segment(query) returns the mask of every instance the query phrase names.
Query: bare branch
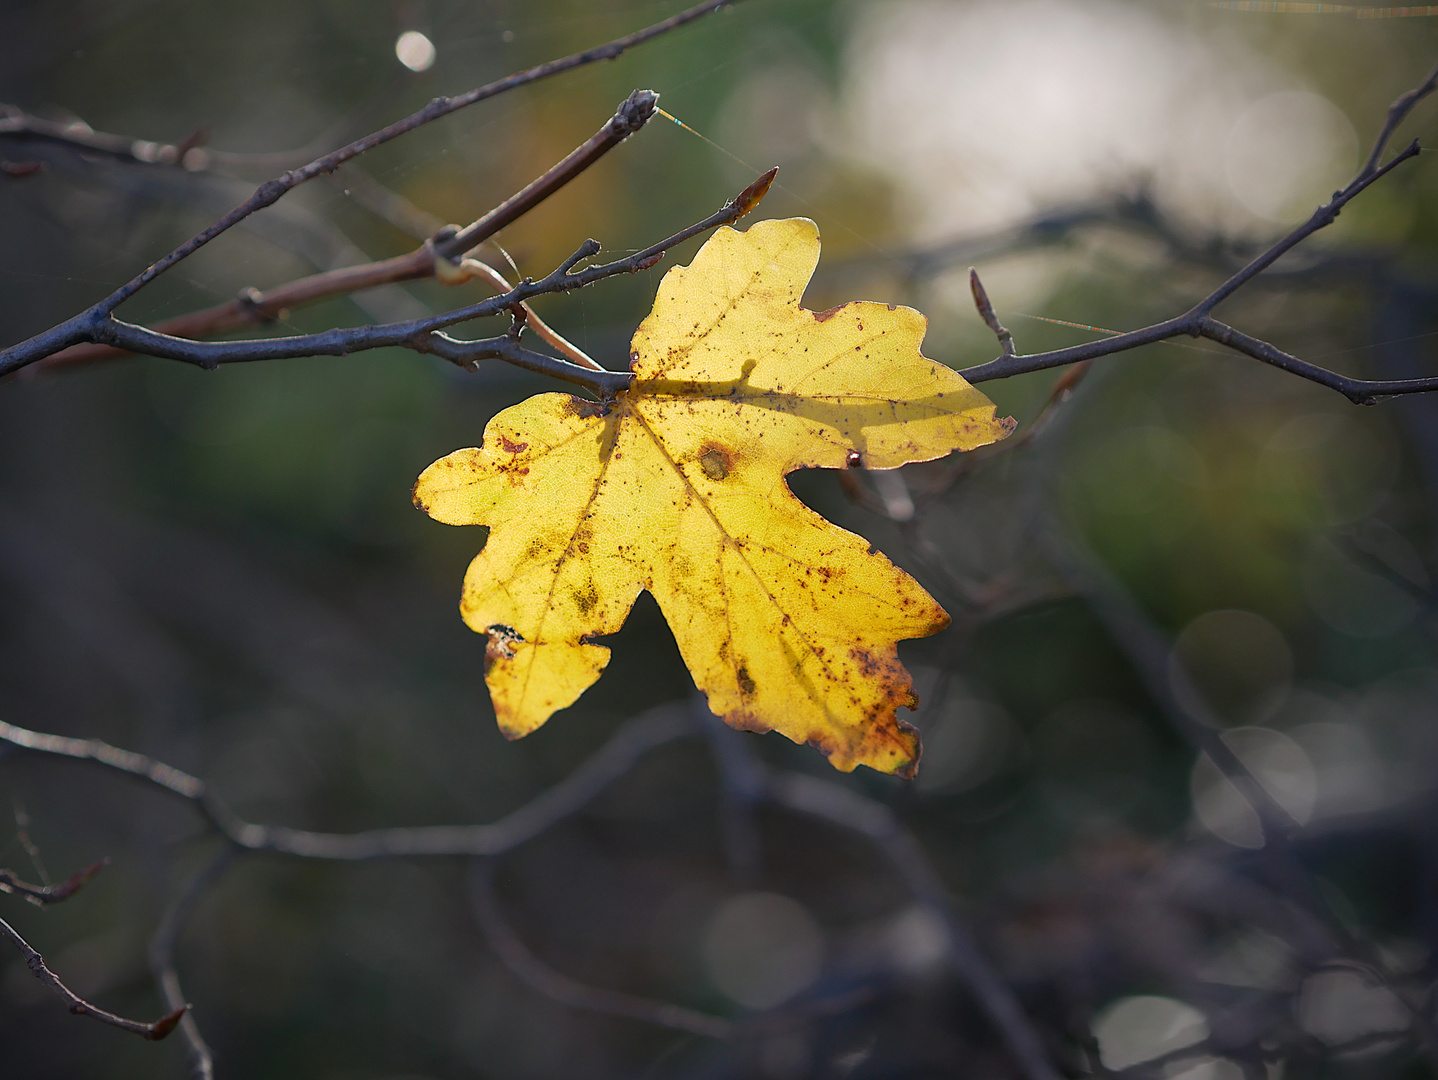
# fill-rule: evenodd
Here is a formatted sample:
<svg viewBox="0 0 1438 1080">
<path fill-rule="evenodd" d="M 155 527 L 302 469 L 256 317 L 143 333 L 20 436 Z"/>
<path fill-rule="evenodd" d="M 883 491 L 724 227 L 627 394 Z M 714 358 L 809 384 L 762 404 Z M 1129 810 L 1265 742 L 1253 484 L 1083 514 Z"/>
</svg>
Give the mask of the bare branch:
<svg viewBox="0 0 1438 1080">
<path fill-rule="evenodd" d="M 309 275 L 265 291 L 246 289 L 235 300 L 162 321 L 154 330 L 167 336 L 198 339 L 212 337 L 237 327 L 272 322 L 291 308 L 369 288 L 438 276 L 445 284 L 461 284 L 474 276 L 460 270 L 464 256 L 499 230 L 533 208 L 575 178 L 649 120 L 659 96 L 648 90 L 635 90 L 596 134 L 526 187 L 464 229 L 435 222 L 422 246 L 404 255 Z M 388 218 L 396 218 L 413 227 L 418 211 L 365 176 L 354 183 L 365 202 Z M 127 355 L 128 349 L 106 344 L 91 343 L 73 346 L 47 358 L 50 363 L 81 363 Z M 0 374 L 5 374 L 4 353 L 0 353 Z"/>
<path fill-rule="evenodd" d="M 590 49 L 539 65 L 453 97 L 438 97 L 413 114 L 261 185 L 250 197 L 212 225 L 193 236 L 93 306 L 56 327 L 0 353 L 0 375 L 53 353 L 57 341 L 62 347 L 93 339 L 84 333 L 154 279 L 249 216 L 279 200 L 289 190 L 316 177 L 330 173 L 360 155 L 460 109 L 524 85 L 601 60 L 615 59 L 628 49 L 684 25 L 736 0 L 706 0 L 699 4 L 644 29 Z"/>
<path fill-rule="evenodd" d="M 941 919 L 948 937 L 948 957 L 955 976 L 965 985 L 1010 1052 L 1027 1080 L 1059 1080 L 1059 1074 L 1049 1059 L 1041 1039 L 1011 990 L 980 952 L 954 910 L 947 890 L 931 866 L 918 839 L 902 825 L 892 809 L 834 782 L 794 772 L 769 769 L 757 760 L 751 747 L 714 726 L 710 746 L 731 745 L 714 754 L 726 786 L 863 836 L 896 870 L 918 902 Z"/>
<path fill-rule="evenodd" d="M 342 173 L 336 174 L 335 181 L 354 202 L 416 241 L 424 242 L 444 228 L 446 223 L 380 183 L 368 173 L 356 166 L 349 166 Z M 178 333 L 173 328 L 165 332 Z"/>
<path fill-rule="evenodd" d="M 321 859 L 348 861 L 420 856 L 493 856 L 512 850 L 578 811 L 628 770 L 649 751 L 690 733 L 681 712 L 663 707 L 630 722 L 573 774 L 516 811 L 492 824 L 383 829 L 353 834 L 332 834 L 253 824 L 236 816 L 205 781 L 144 756 L 117 749 L 97 740 L 82 740 L 38 733 L 0 721 L 0 740 L 29 751 L 99 764 L 142 780 L 194 803 L 213 827 L 237 848 Z"/>
<path fill-rule="evenodd" d="M 1359 175 L 1373 174 L 1378 171 L 1380 161 L 1395 130 L 1418 103 L 1438 89 L 1438 66 L 1434 67 L 1425 81 L 1419 86 L 1403 94 L 1390 105 L 1385 124 L 1375 142 L 1369 157 L 1365 162 Z"/>
<path fill-rule="evenodd" d="M 407 117 L 261 185 L 251 197 L 227 215 L 156 262 L 97 305 L 98 310 L 109 313 L 143 286 L 254 212 L 274 203 L 291 189 L 320 175 L 332 172 L 351 159 L 451 113 L 500 94 L 597 61 L 614 59 L 630 48 L 661 35 L 713 11 L 734 0 L 708 0 L 649 27 L 594 48 L 542 64 L 453 97 L 439 97 Z"/>
<path fill-rule="evenodd" d="M 1417 156 L 1421 149 L 1416 139 L 1385 164 L 1379 164 L 1394 129 L 1418 102 L 1438 89 L 1438 67 L 1423 84 L 1399 98 L 1390 108 L 1387 121 L 1368 159 L 1355 177 L 1306 220 L 1238 270 L 1184 314 L 1144 328 L 1077 346 L 1030 355 L 1016 354 L 1002 336 L 1003 356 L 961 372 L 972 384 L 1098 358 L 1178 336 L 1206 337 L 1244 354 L 1339 391 L 1357 404 L 1370 404 L 1382 397 L 1438 391 L 1438 378 L 1399 380 L 1365 380 L 1348 377 L 1299 359 L 1262 340 L 1244 334 L 1211 318 L 1211 311 L 1308 237 L 1331 224 L 1352 199 L 1404 162 Z M 975 301 L 990 328 L 998 326 L 981 288 L 975 288 Z M 977 275 L 971 272 L 971 283 L 977 282 Z"/>
<path fill-rule="evenodd" d="M 78 871 L 66 880 L 56 885 L 34 885 L 21 880 L 12 870 L 0 868 L 0 892 L 22 895 L 33 903 L 42 906 L 60 902 L 72 896 L 110 862 L 108 858 L 103 858 Z"/>
<path fill-rule="evenodd" d="M 1357 404 L 1374 404 L 1380 397 L 1438 390 L 1438 376 L 1404 380 L 1363 380 L 1339 374 L 1293 356 L 1260 339 L 1255 338 L 1212 318 L 1206 318 L 1201 325 L 1200 334 L 1232 349 L 1299 376 L 1338 391 Z"/>
<path fill-rule="evenodd" d="M 203 159 L 203 155 L 192 155 L 186 160 L 189 151 L 198 149 L 204 142 L 204 130 L 197 131 L 179 144 L 170 144 L 97 131 L 81 121 L 57 122 L 35 116 L 13 105 L 0 104 L 0 139 L 21 139 L 70 147 L 92 157 L 98 155 L 134 164 L 178 165 L 194 170 Z"/>
<path fill-rule="evenodd" d="M 162 334 L 118 319 L 108 313 L 92 313 L 83 324 L 73 320 L 26 343 L 0 353 L 0 377 L 39 359 L 67 343 L 66 333 L 134 352 L 186 362 L 208 369 L 223 364 L 317 355 L 343 355 L 376 348 L 397 346 L 433 354 L 471 369 L 484 359 L 496 359 L 582 386 L 607 399 L 626 389 L 632 380 L 631 373 L 592 369 L 524 349 L 514 335 L 471 341 L 456 339 L 439 331 L 459 323 L 509 312 L 533 296 L 571 291 L 616 275 L 636 272 L 654 266 L 667 250 L 700 233 L 735 222 L 759 204 L 778 171 L 770 169 L 714 214 L 629 257 L 577 270 L 573 267 L 601 250 L 597 241 L 588 240 L 546 277 L 537 281 L 526 279 L 507 292 L 440 315 L 393 324 L 333 329 L 309 335 L 216 342 L 196 341 Z M 33 343 L 50 335 L 57 348 L 36 352 Z"/>
<path fill-rule="evenodd" d="M 76 1015 L 89 1016 L 101 1022 L 153 1041 L 164 1040 L 175 1028 L 190 1007 L 187 1003 L 153 1022 L 132 1020 L 107 1011 L 86 1001 L 71 990 L 49 969 L 40 953 L 36 950 L 5 920 L 0 919 L 0 935 L 9 939 L 25 958 L 27 965 L 36 976 L 68 1004 L 70 1012 Z"/>
<path fill-rule="evenodd" d="M 216 882 L 233 860 L 235 848 L 227 845 L 202 868 L 173 899 L 163 916 L 149 950 L 150 968 L 165 1002 L 172 1007 L 178 1008 L 186 1000 L 180 985 L 175 959 L 175 953 L 179 938 L 194 909 L 207 890 Z M 213 1054 L 200 1032 L 187 1004 L 179 1026 L 187 1045 L 192 1080 L 213 1080 Z"/>
<path fill-rule="evenodd" d="M 536 180 L 457 234 L 435 243 L 435 251 L 442 257 L 456 261 L 505 227 L 525 214 L 580 174 L 611 149 L 642 128 L 654 114 L 659 95 L 649 90 L 635 90 L 598 132 Z"/>
</svg>

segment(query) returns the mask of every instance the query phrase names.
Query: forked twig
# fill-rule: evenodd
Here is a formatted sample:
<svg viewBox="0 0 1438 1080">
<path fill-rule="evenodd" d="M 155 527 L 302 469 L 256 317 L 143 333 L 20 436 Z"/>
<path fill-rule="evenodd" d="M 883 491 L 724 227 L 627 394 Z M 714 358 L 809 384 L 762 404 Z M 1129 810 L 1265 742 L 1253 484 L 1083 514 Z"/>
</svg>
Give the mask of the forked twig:
<svg viewBox="0 0 1438 1080">
<path fill-rule="evenodd" d="M 460 109 L 536 81 L 598 61 L 616 58 L 627 50 L 690 22 L 736 0 L 707 0 L 644 29 L 590 49 L 536 66 L 453 97 L 438 97 L 413 114 L 259 186 L 251 196 L 209 227 L 199 232 L 94 305 L 75 316 L 0 353 L 0 376 L 85 341 L 130 348 L 126 341 L 96 335 L 97 328 L 112 322 L 114 310 L 160 275 L 254 213 L 280 200 L 289 190 L 321 175 L 328 174 L 360 155 Z"/>
<path fill-rule="evenodd" d="M 1401 164 L 1417 156 L 1422 149 L 1416 139 L 1384 164 L 1380 163 L 1395 130 L 1417 103 L 1438 90 L 1438 66 L 1424 82 L 1392 103 L 1384 126 L 1360 172 L 1303 222 L 1249 262 L 1182 315 L 1139 329 L 1080 345 L 1036 354 L 1018 354 L 1012 347 L 1011 335 L 1000 325 L 974 273 L 975 300 L 982 317 L 999 338 L 1003 356 L 961 372 L 972 384 L 1089 360 L 1179 336 L 1204 337 L 1233 350 L 1335 390 L 1359 404 L 1371 404 L 1381 397 L 1438 391 L 1438 376 L 1401 380 L 1366 380 L 1346 376 L 1293 356 L 1271 344 L 1244 333 L 1212 317 L 1212 310 L 1308 237 L 1334 222 L 1347 203 Z"/>
<path fill-rule="evenodd" d="M 526 187 L 464 229 L 435 222 L 421 246 L 404 255 L 309 275 L 267 290 L 246 289 L 234 300 L 162 321 L 153 328 L 166 335 L 185 338 L 209 338 L 239 327 L 270 323 L 292 308 L 374 287 L 435 277 L 447 284 L 462 284 L 477 275 L 461 270 L 465 256 L 504 227 L 534 208 L 644 125 L 653 114 L 658 95 L 649 90 L 635 90 L 596 134 Z M 389 218 L 401 212 L 410 224 L 419 212 L 363 174 L 342 173 L 367 203 Z M 89 343 L 72 346 L 44 359 L 47 365 L 88 362 L 127 355 L 127 350 L 103 344 Z"/>
</svg>

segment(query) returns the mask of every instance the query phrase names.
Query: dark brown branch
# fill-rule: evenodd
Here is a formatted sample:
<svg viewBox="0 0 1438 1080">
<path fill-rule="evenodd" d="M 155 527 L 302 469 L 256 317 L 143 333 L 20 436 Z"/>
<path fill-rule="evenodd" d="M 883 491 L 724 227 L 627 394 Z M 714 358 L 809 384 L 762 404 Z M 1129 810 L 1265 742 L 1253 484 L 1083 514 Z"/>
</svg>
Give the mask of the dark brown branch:
<svg viewBox="0 0 1438 1080">
<path fill-rule="evenodd" d="M 1438 391 L 1438 378 L 1399 380 L 1367 380 L 1348 377 L 1294 357 L 1266 342 L 1242 333 L 1210 317 L 1212 310 L 1310 236 L 1331 224 L 1351 200 L 1401 164 L 1419 155 L 1421 148 L 1416 140 L 1384 164 L 1379 164 L 1396 127 L 1418 102 L 1438 89 L 1438 66 L 1421 85 L 1398 99 L 1390 108 L 1388 120 L 1358 175 L 1300 224 L 1232 275 L 1183 315 L 1137 330 L 1077 346 L 1035 354 L 1016 354 L 1002 336 L 1003 356 L 961 372 L 971 382 L 976 383 L 1102 357 L 1178 336 L 1206 337 L 1232 349 L 1339 391 L 1357 404 L 1370 404 L 1382 397 Z M 991 330 L 999 324 L 990 304 L 985 314 L 985 297 L 976 289 L 975 301 Z"/>
<path fill-rule="evenodd" d="M 1293 356 L 1262 340 L 1252 337 L 1210 317 L 1201 324 L 1200 335 L 1234 350 L 1309 380 L 1338 391 L 1357 404 L 1373 404 L 1381 397 L 1438 390 L 1438 376 L 1404 380 L 1364 380 L 1346 376 Z"/>
<path fill-rule="evenodd" d="M 0 892 L 22 895 L 33 903 L 43 906 L 63 901 L 73 895 L 110 862 L 105 857 L 78 871 L 63 882 L 56 885 L 39 886 L 22 881 L 12 870 L 0 868 Z"/>
<path fill-rule="evenodd" d="M 1375 141 L 1372 151 L 1360 171 L 1360 175 L 1373 174 L 1377 172 L 1383 154 L 1396 129 L 1418 103 L 1438 89 L 1438 66 L 1435 66 L 1424 83 L 1402 95 L 1391 104 L 1384 125 Z"/>
<path fill-rule="evenodd" d="M 434 249 L 441 257 L 456 260 L 525 214 L 584 171 L 611 149 L 642 128 L 654 114 L 659 95 L 650 90 L 635 90 L 597 133 L 533 182 L 457 234 L 435 243 Z"/>
<path fill-rule="evenodd" d="M 735 0 L 706 0 L 699 4 L 644 29 L 590 49 L 539 65 L 453 97 L 438 97 L 413 114 L 261 185 L 250 197 L 212 225 L 201 231 L 87 310 L 48 331 L 0 353 L 0 374 L 54 353 L 58 341 L 62 347 L 91 339 L 80 331 L 91 328 L 154 279 L 255 212 L 276 202 L 289 190 L 316 177 L 333 172 L 349 160 L 460 109 L 530 83 L 595 62 L 618 57 L 627 50 L 710 13 Z"/>
<path fill-rule="evenodd" d="M 524 349 L 515 334 L 467 342 L 439 332 L 445 328 L 469 320 L 507 313 L 533 296 L 574 290 L 616 275 L 636 272 L 654 266 L 667 250 L 700 233 L 735 222 L 759 204 L 778 170 L 771 169 L 710 217 L 626 258 L 577 270 L 573 267 L 601 250 L 597 241 L 588 240 L 548 276 L 536 282 L 528 278 L 507 292 L 448 313 L 400 323 L 329 330 L 311 335 L 217 342 L 205 342 L 167 336 L 101 313 L 80 331 L 83 339 L 153 356 L 184 361 L 210 370 L 220 364 L 319 355 L 343 355 L 376 348 L 397 346 L 437 355 L 471 369 L 484 359 L 496 359 L 582 386 L 602 397 L 612 397 L 629 386 L 631 373 L 592 369 Z M 38 358 L 18 347 L 0 353 L 0 377 Z"/>
<path fill-rule="evenodd" d="M 635 90 L 596 134 L 519 192 L 464 229 L 459 231 L 435 222 L 424 245 L 404 255 L 310 275 L 264 291 L 249 288 L 234 300 L 162 321 L 153 329 L 166 336 L 196 339 L 212 337 L 237 327 L 269 323 L 294 307 L 374 287 L 423 279 L 436 275 L 438 257 L 454 262 L 568 183 L 648 121 L 659 96 L 648 90 Z M 411 227 L 417 211 L 366 177 L 356 180 L 356 190 L 388 217 L 400 214 Z M 110 344 L 78 344 L 48 357 L 50 363 L 83 363 L 126 355 L 128 350 Z M 0 374 L 5 373 L 4 353 L 0 353 Z"/>
<path fill-rule="evenodd" d="M 107 1011 L 86 1001 L 71 990 L 49 969 L 40 953 L 36 950 L 5 920 L 0 919 L 0 935 L 9 939 L 23 955 L 27 965 L 38 978 L 68 1004 L 69 1011 L 76 1015 L 89 1016 L 103 1023 L 154 1041 L 165 1039 L 175 1028 L 190 1007 L 187 1003 L 153 1022 L 132 1020 Z"/>
</svg>

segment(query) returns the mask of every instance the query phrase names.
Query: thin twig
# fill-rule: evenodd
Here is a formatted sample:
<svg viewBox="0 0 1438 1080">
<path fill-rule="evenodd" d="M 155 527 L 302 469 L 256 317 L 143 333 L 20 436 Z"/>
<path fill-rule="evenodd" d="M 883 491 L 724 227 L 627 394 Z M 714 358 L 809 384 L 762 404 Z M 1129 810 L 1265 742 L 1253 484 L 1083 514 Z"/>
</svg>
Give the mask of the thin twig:
<svg viewBox="0 0 1438 1080">
<path fill-rule="evenodd" d="M 1003 356 L 961 372 L 972 384 L 1102 357 L 1178 336 L 1206 337 L 1229 348 L 1336 390 L 1358 404 L 1371 404 L 1381 397 L 1438 391 L 1438 377 L 1403 380 L 1367 380 L 1348 377 L 1294 357 L 1266 342 L 1242 333 L 1210 317 L 1213 309 L 1307 238 L 1331 224 L 1350 201 L 1401 164 L 1419 155 L 1421 148 L 1416 139 L 1386 163 L 1379 164 L 1396 127 L 1419 101 L 1438 90 L 1438 66 L 1421 85 L 1401 97 L 1390 107 L 1388 120 L 1358 174 L 1303 222 L 1245 265 L 1182 315 L 1136 330 L 1076 346 L 1035 354 L 1017 354 L 1002 337 Z M 985 307 L 976 289 L 975 298 L 983 315 Z M 997 318 L 984 317 L 991 327 L 998 326 Z"/>
<path fill-rule="evenodd" d="M 210 370 L 220 364 L 320 355 L 343 355 L 377 348 L 397 346 L 435 355 L 473 370 L 482 360 L 495 359 L 584 387 L 602 397 L 611 398 L 632 383 L 631 373 L 591 369 L 522 348 L 516 335 L 462 341 L 441 332 L 444 328 L 479 318 L 507 313 L 534 296 L 571 291 L 613 276 L 652 268 L 667 250 L 700 233 L 737 221 L 759 204 L 778 170 L 772 168 L 714 214 L 624 259 L 574 270 L 575 265 L 601 251 L 598 241 L 588 240 L 546 277 L 539 280 L 524 279 L 510 291 L 440 315 L 384 325 L 334 329 L 310 335 L 214 342 L 176 338 L 122 321 L 107 313 L 93 314 L 82 328 L 68 324 L 31 339 L 31 343 L 52 335 L 57 343 L 69 334 L 147 355 L 183 361 Z M 7 374 L 49 354 L 25 344 L 0 353 L 0 375 Z"/>
<path fill-rule="evenodd" d="M 1011 333 L 1001 324 L 975 267 L 969 267 L 969 277 L 971 293 L 979 314 L 985 323 L 998 339 L 1003 356 L 1015 356 L 1016 350 Z"/>
<path fill-rule="evenodd" d="M 0 934 L 9 939 L 23 955 L 29 968 L 38 978 L 68 1004 L 70 1012 L 76 1015 L 89 1016 L 101 1022 L 153 1041 L 164 1040 L 175 1028 L 190 1007 L 186 1003 L 153 1022 L 132 1020 L 107 1011 L 86 1001 L 67 987 L 49 968 L 41 955 L 6 920 L 0 919 Z"/>
<path fill-rule="evenodd" d="M 536 206 L 580 174 L 611 149 L 642 128 L 654 114 L 659 95 L 650 90 L 635 90 L 598 132 L 536 180 L 473 223 L 453 236 L 435 243 L 436 253 L 455 262 Z"/>
<path fill-rule="evenodd" d="M 175 958 L 179 937 L 201 898 L 230 865 L 236 849 L 228 844 L 198 872 L 173 899 L 163 915 L 149 949 L 150 970 L 167 1005 L 177 1007 L 186 1000 L 180 984 Z M 178 1026 L 187 1044 L 191 1080 L 213 1080 L 213 1054 L 200 1032 L 196 1021 L 187 1006 Z"/>
<path fill-rule="evenodd" d="M 1052 525 L 1045 531 L 1050 557 L 1098 617 L 1131 662 L 1136 675 L 1182 737 L 1198 752 L 1206 755 L 1255 813 L 1271 875 L 1285 894 L 1320 919 L 1343 947 L 1348 959 L 1390 986 L 1408 1011 L 1431 1060 L 1438 1055 L 1438 1033 L 1425 1011 L 1391 985 L 1382 956 L 1370 943 L 1358 938 L 1334 912 L 1311 874 L 1294 853 L 1292 841 L 1302 826 L 1221 736 L 1222 723 L 1209 712 L 1186 670 L 1176 659 L 1165 635 L 1080 541 L 1065 537 Z"/>
<path fill-rule="evenodd" d="M 350 166 L 335 176 L 335 182 L 354 202 L 412 239 L 421 242 L 428 240 L 446 226 L 445 221 L 415 205 L 407 199 L 386 187 L 368 173 L 356 166 Z M 173 328 L 166 331 L 184 336 Z"/>
<path fill-rule="evenodd" d="M 335 170 L 360 155 L 460 109 L 524 85 L 601 60 L 614 59 L 627 50 L 710 13 L 735 0 L 707 0 L 644 29 L 590 49 L 536 66 L 453 97 L 438 97 L 413 114 L 259 186 L 251 196 L 220 219 L 179 246 L 90 308 L 53 328 L 0 353 L 0 375 L 53 353 L 62 348 L 94 339 L 86 332 L 154 279 L 254 213 L 274 203 L 294 187 Z"/>
<path fill-rule="evenodd" d="M 917 901 L 941 920 L 947 933 L 947 955 L 956 977 L 965 985 L 1008 1049 L 1027 1080 L 1059 1080 L 1059 1074 L 1048 1057 L 1040 1037 L 1012 991 L 985 958 L 954 911 L 949 893 L 931 866 L 921 845 L 890 808 L 833 782 L 790 771 L 771 770 L 757 759 L 752 748 L 736 736 L 727 740 L 731 745 L 715 755 L 716 766 L 730 775 L 723 781 L 734 789 L 863 836 L 895 868 Z M 714 728 L 711 733 L 711 746 L 719 745 L 727 733 Z"/>
<path fill-rule="evenodd" d="M 934 872 L 918 840 L 902 826 L 891 809 L 835 783 L 794 772 L 768 773 L 765 796 L 780 805 L 864 836 L 893 865 L 917 900 L 942 921 L 948 936 L 948 956 L 954 974 L 972 994 L 980 1010 L 996 1030 L 1027 1080 L 1059 1080 L 1060 1075 L 1044 1049 L 1043 1041 L 1012 990 L 983 955 L 962 922 L 955 915 L 947 890 Z"/>
<path fill-rule="evenodd" d="M 99 764 L 144 781 L 195 804 L 213 828 L 237 848 L 329 860 L 353 861 L 414 856 L 491 856 L 510 851 L 578 811 L 650 751 L 689 733 L 684 717 L 673 709 L 663 708 L 644 715 L 624 726 L 605 746 L 574 773 L 527 804 L 492 824 L 383 829 L 351 834 L 322 833 L 245 822 L 230 809 L 206 781 L 145 756 L 117 749 L 97 740 L 82 740 L 38 733 L 0 721 L 0 740 L 27 751 Z"/>
<path fill-rule="evenodd" d="M 270 323 L 290 309 L 338 295 L 435 276 L 447 284 L 461 284 L 473 276 L 460 270 L 459 260 L 500 229 L 533 208 L 576 177 L 649 120 L 658 96 L 649 90 L 635 90 L 595 135 L 526 187 L 464 229 L 434 221 L 420 247 L 403 255 L 309 275 L 267 290 L 246 289 L 234 300 L 162 321 L 153 329 L 168 336 L 197 339 L 210 338 L 237 327 Z M 415 218 L 422 213 L 365 176 L 354 181 L 365 202 L 388 219 L 401 220 L 410 226 L 430 223 Z M 46 358 L 49 364 L 85 363 L 129 354 L 127 350 L 109 345 L 89 343 L 69 347 Z M 342 180 L 355 179 L 347 172 L 339 175 Z M 0 352 L 0 375 L 5 372 Z"/>
</svg>

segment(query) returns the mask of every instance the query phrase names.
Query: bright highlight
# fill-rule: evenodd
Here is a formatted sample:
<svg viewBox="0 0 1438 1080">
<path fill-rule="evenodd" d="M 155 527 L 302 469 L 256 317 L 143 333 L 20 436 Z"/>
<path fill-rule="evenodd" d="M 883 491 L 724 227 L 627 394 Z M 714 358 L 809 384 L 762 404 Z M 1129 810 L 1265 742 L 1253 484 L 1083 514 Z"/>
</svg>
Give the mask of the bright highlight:
<svg viewBox="0 0 1438 1080">
<path fill-rule="evenodd" d="M 411 71 L 422 72 L 432 67 L 436 58 L 436 48 L 430 39 L 424 34 L 414 29 L 401 34 L 395 42 L 395 53 L 400 62 Z"/>
</svg>

